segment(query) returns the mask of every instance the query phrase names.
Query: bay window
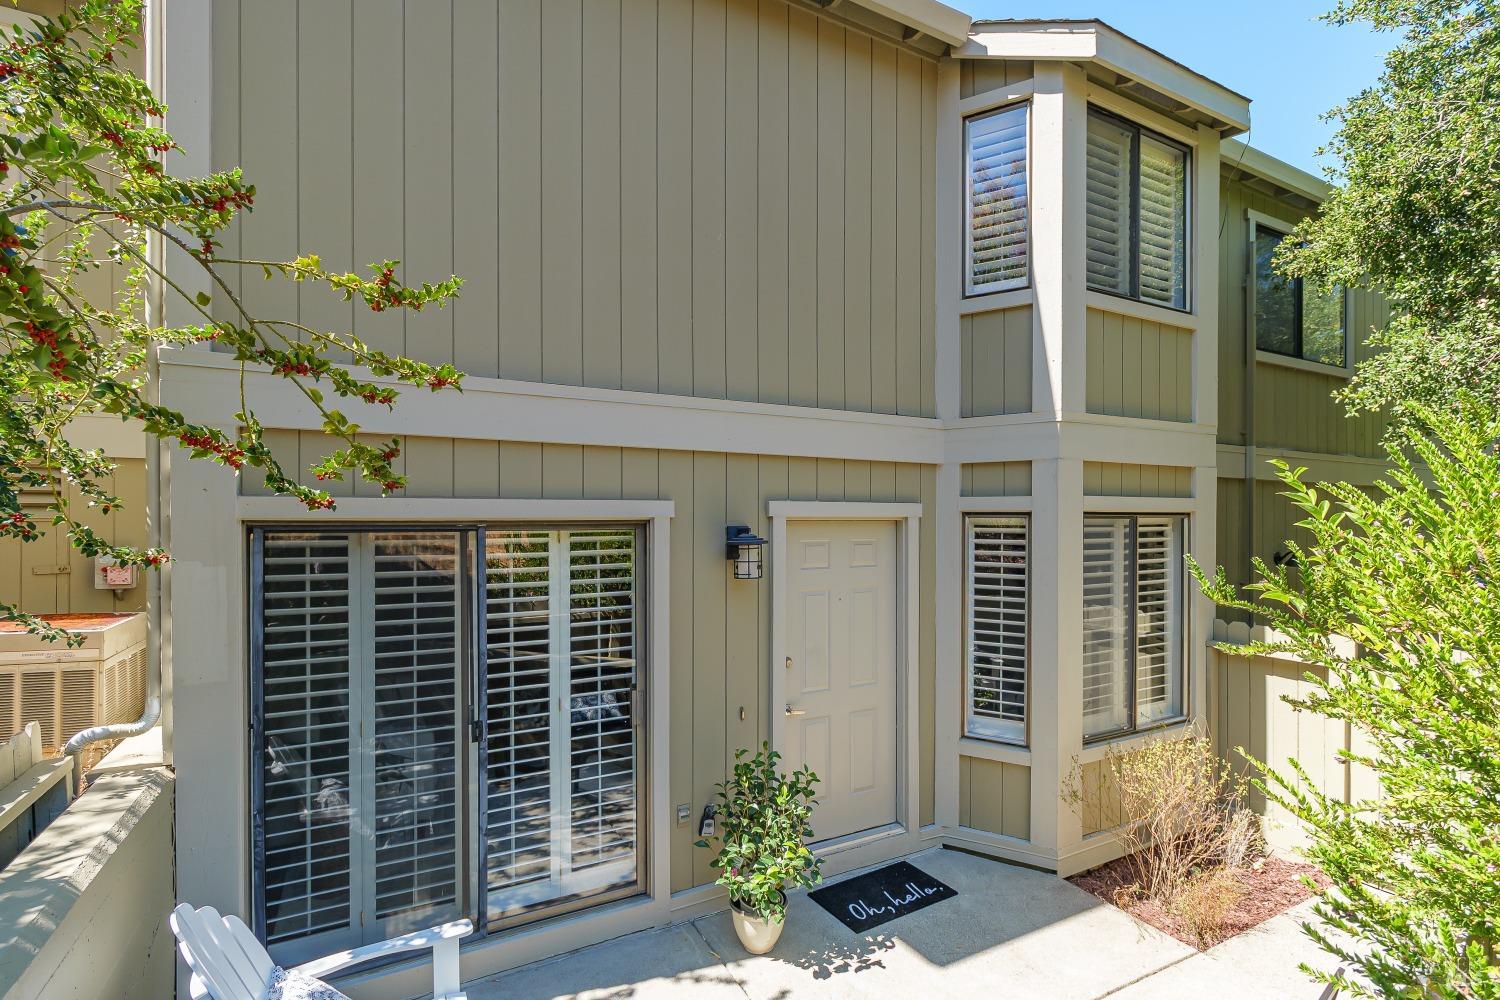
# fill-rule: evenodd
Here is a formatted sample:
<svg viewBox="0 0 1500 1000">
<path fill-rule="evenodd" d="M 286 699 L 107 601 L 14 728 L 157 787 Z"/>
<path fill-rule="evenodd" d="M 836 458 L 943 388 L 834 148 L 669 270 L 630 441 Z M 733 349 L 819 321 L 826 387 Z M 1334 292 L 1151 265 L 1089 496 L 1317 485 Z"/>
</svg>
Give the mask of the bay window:
<svg viewBox="0 0 1500 1000">
<path fill-rule="evenodd" d="M 1186 519 L 1178 515 L 1102 516 L 1085 516 L 1083 544 L 1083 715 L 1085 739 L 1094 739 L 1151 727 L 1184 717 L 1184 564 Z"/>
<path fill-rule="evenodd" d="M 1028 110 L 1025 104 L 969 118 L 965 122 L 966 196 L 965 263 L 965 294 L 982 294 L 1022 287 L 1028 284 L 1028 180 L 1027 176 Z"/>
<path fill-rule="evenodd" d="M 1026 743 L 1027 697 L 1029 654 L 1029 576 L 1028 572 L 1029 520 L 1025 516 L 969 517 L 966 524 L 966 735 L 1020 744 Z"/>
<path fill-rule="evenodd" d="M 251 597 L 253 886 L 255 927 L 279 962 L 289 963 L 463 916 L 499 923 L 534 918 L 566 904 L 638 893 L 642 884 L 640 812 L 638 528 L 517 529 L 461 526 L 443 529 L 317 530 L 258 528 L 252 531 Z"/>
<path fill-rule="evenodd" d="M 1089 288 L 1182 310 L 1188 309 L 1188 177 L 1189 154 L 1186 147 L 1115 116 L 1091 108 L 1087 124 L 1086 180 L 1086 271 Z"/>
</svg>

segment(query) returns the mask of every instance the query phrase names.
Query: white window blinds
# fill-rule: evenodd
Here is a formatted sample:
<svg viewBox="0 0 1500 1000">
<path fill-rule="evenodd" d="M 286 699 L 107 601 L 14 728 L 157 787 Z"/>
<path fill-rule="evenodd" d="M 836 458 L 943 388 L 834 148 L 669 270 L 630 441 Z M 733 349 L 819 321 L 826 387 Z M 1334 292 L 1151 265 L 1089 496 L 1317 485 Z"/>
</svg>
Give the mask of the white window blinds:
<svg viewBox="0 0 1500 1000">
<path fill-rule="evenodd" d="M 595 895 L 634 885 L 638 874 L 638 754 L 636 709 L 638 612 L 635 531 L 629 528 L 581 531 L 493 531 L 486 534 L 487 648 L 487 789 L 486 864 L 491 918 L 501 919 L 552 901 Z"/>
<path fill-rule="evenodd" d="M 1086 160 L 1086 273 L 1089 287 L 1175 308 L 1187 309 L 1188 221 L 1187 182 L 1188 154 L 1185 148 L 1111 115 L 1090 111 L 1087 129 Z"/>
<path fill-rule="evenodd" d="M 1129 590 L 1126 584 L 1127 520 L 1119 518 L 1086 518 L 1084 525 L 1083 558 L 1083 703 L 1084 735 L 1089 737 L 1125 729 L 1128 723 L 1128 634 L 1127 625 Z"/>
<path fill-rule="evenodd" d="M 1147 726 L 1181 715 L 1182 652 L 1180 635 L 1183 563 L 1181 519 L 1173 517 L 1141 517 L 1136 520 L 1136 725 Z"/>
<path fill-rule="evenodd" d="M 967 671 L 968 693 L 966 731 L 971 736 L 1021 743 L 1026 741 L 1029 597 L 1028 584 L 1029 522 L 1025 517 L 973 517 L 968 520 Z"/>
<path fill-rule="evenodd" d="M 456 532 L 330 533 L 266 532 L 258 535 L 261 585 L 258 599 L 261 777 L 257 838 L 262 927 L 276 960 L 290 962 L 460 916 L 458 759 L 461 649 L 460 542 Z"/>
<path fill-rule="evenodd" d="M 1132 132 L 1111 120 L 1091 115 L 1088 120 L 1086 163 L 1086 279 L 1090 286 L 1124 295 L 1131 294 L 1131 241 L 1130 212 L 1132 181 Z"/>
<path fill-rule="evenodd" d="M 1186 153 L 1182 148 L 1164 143 L 1148 135 L 1141 135 L 1139 149 L 1139 292 L 1141 299 L 1181 309 L 1186 307 Z"/>
<path fill-rule="evenodd" d="M 1083 714 L 1086 739 L 1169 721 L 1183 715 L 1183 557 L 1184 519 L 1178 516 L 1093 516 L 1085 518 L 1083 548 Z"/>
<path fill-rule="evenodd" d="M 968 119 L 965 123 L 967 180 L 966 293 L 971 294 L 1000 291 L 1025 286 L 1028 280 L 1027 106 L 1023 105 Z"/>
</svg>

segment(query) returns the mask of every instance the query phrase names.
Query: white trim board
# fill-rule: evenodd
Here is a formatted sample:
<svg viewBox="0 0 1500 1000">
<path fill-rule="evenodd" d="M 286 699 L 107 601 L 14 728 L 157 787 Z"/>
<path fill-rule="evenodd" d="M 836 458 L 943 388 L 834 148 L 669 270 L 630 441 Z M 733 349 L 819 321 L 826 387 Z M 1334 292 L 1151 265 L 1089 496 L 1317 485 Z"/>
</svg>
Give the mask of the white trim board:
<svg viewBox="0 0 1500 1000">
<path fill-rule="evenodd" d="M 457 498 L 354 497 L 338 498 L 336 511 L 311 511 L 294 499 L 286 497 L 239 497 L 237 504 L 238 518 L 244 521 L 311 522 L 333 526 L 341 521 L 462 522 L 546 520 L 551 521 L 640 521 L 671 518 L 675 512 L 675 501 L 667 500 L 551 499 L 465 499 Z"/>
</svg>

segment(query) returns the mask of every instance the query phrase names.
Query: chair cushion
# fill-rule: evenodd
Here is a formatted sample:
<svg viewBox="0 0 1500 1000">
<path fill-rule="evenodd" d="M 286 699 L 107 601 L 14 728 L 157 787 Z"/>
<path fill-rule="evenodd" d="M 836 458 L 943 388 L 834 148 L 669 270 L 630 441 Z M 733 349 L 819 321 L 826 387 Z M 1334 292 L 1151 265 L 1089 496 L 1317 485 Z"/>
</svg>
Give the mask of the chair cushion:
<svg viewBox="0 0 1500 1000">
<path fill-rule="evenodd" d="M 273 971 L 271 978 L 262 994 L 262 1000 L 350 1000 L 346 995 L 323 982 L 300 972 L 277 967 Z"/>
</svg>

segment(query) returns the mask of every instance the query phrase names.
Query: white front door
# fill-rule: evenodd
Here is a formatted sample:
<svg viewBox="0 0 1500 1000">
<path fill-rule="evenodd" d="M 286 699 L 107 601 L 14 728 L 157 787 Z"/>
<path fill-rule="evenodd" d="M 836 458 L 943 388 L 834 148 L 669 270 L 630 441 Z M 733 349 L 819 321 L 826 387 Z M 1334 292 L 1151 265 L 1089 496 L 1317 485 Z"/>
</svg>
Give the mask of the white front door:
<svg viewBox="0 0 1500 1000">
<path fill-rule="evenodd" d="M 786 765 L 808 765 L 821 780 L 812 821 L 816 840 L 827 840 L 894 823 L 897 817 L 897 605 L 898 575 L 896 523 L 884 521 L 790 521 L 787 528 L 787 662 L 784 666 L 783 749 Z"/>
</svg>

